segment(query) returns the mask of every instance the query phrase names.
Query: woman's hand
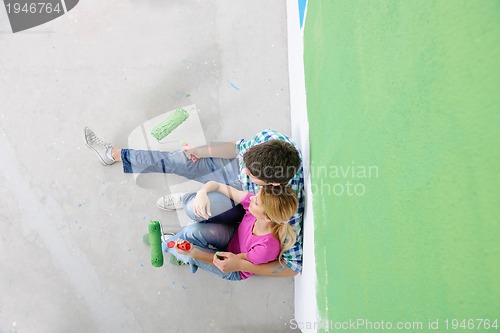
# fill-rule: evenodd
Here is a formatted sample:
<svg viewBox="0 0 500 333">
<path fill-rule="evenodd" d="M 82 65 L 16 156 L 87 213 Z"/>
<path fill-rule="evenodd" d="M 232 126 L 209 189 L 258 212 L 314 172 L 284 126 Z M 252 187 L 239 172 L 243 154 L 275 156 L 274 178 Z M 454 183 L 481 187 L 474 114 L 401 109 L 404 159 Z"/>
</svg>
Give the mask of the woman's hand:
<svg viewBox="0 0 500 333">
<path fill-rule="evenodd" d="M 201 191 L 198 191 L 195 198 L 193 202 L 193 212 L 198 216 L 208 219 L 211 217 L 211 211 L 210 202 L 206 191 L 203 190 L 199 190 Z"/>
<path fill-rule="evenodd" d="M 175 244 L 175 249 L 177 253 L 193 257 L 193 252 L 194 248 L 191 243 L 185 240 L 181 239 L 177 239 L 176 243 Z"/>
<path fill-rule="evenodd" d="M 240 264 L 242 257 L 230 252 L 217 252 L 213 259 L 213 264 L 220 270 L 225 273 L 230 272 L 240 271 Z"/>
</svg>

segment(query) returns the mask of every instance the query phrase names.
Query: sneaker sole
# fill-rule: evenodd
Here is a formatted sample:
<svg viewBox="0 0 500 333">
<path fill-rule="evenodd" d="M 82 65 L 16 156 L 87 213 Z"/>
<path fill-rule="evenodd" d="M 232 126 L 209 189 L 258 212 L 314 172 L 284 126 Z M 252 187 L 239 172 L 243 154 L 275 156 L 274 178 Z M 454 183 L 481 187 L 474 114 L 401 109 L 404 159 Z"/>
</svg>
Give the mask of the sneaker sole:
<svg viewBox="0 0 500 333">
<path fill-rule="evenodd" d="M 161 240 L 163 243 L 167 243 L 168 239 L 169 239 L 174 236 L 175 236 L 175 233 L 170 232 L 166 232 L 168 233 L 164 233 L 161 237 Z"/>
<path fill-rule="evenodd" d="M 99 158 L 100 162 L 103 166 L 107 166 L 112 165 L 107 163 L 104 160 L 97 151 L 97 150 L 88 143 L 85 131 L 85 127 L 84 129 L 84 142 L 87 146 L 88 147 L 94 151 Z"/>
</svg>

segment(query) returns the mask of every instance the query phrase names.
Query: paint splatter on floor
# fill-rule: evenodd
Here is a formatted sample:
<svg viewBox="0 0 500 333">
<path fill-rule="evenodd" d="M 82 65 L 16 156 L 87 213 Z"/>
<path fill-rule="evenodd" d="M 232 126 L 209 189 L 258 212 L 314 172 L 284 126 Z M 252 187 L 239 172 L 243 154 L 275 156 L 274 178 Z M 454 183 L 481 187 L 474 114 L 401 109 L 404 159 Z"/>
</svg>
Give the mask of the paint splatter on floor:
<svg viewBox="0 0 500 333">
<path fill-rule="evenodd" d="M 232 87 L 237 91 L 241 91 L 240 90 L 234 83 L 227 79 L 226 80 L 230 85 Z"/>
</svg>

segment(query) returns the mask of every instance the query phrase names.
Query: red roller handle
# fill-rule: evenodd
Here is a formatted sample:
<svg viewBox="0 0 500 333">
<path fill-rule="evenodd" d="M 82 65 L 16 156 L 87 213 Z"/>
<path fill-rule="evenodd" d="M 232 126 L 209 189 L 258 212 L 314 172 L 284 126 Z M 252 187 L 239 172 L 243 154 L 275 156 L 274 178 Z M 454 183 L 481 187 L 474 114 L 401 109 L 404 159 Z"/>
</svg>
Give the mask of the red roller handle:
<svg viewBox="0 0 500 333">
<path fill-rule="evenodd" d="M 185 242 L 185 243 L 178 244 L 178 248 L 184 251 L 189 251 L 191 248 L 191 244 L 189 242 Z M 173 248 L 175 246 L 175 242 L 173 241 L 171 241 L 167 243 L 167 245 L 169 248 Z"/>
</svg>

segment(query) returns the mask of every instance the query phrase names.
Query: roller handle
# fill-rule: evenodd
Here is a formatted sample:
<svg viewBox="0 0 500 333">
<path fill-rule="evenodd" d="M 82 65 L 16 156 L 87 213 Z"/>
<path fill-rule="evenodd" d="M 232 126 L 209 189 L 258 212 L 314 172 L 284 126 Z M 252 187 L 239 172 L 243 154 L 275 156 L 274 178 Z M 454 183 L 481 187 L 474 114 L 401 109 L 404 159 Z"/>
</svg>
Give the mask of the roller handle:
<svg viewBox="0 0 500 333">
<path fill-rule="evenodd" d="M 185 243 L 178 244 L 177 247 L 181 250 L 185 251 L 189 251 L 191 248 L 191 244 L 189 242 L 185 242 Z M 175 242 L 173 241 L 171 241 L 167 243 L 167 245 L 169 248 L 173 248 L 175 246 Z"/>
</svg>

